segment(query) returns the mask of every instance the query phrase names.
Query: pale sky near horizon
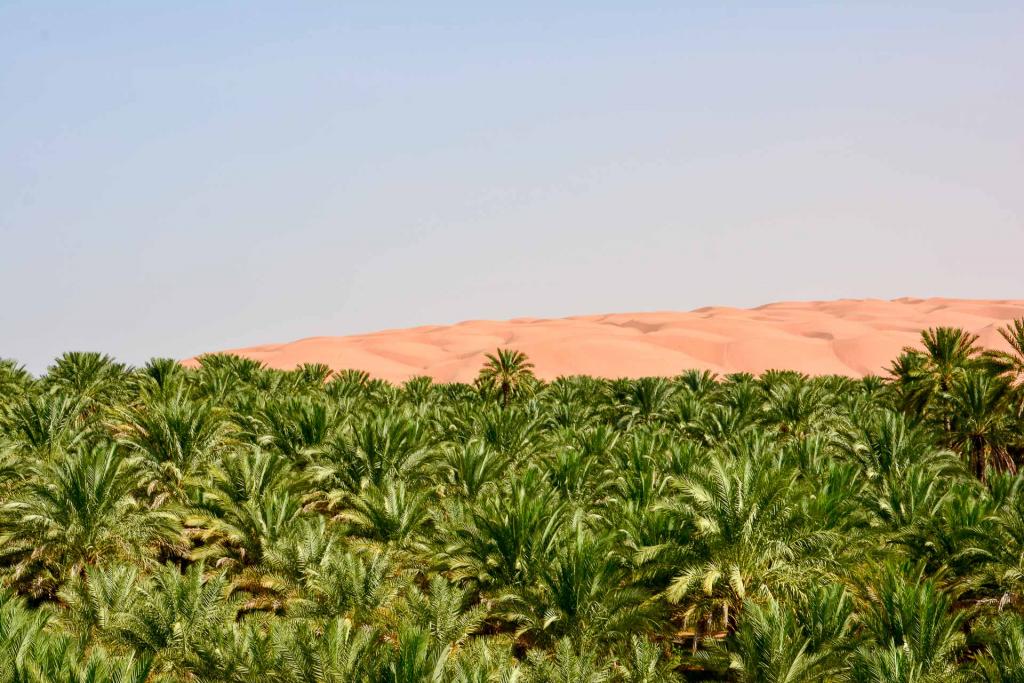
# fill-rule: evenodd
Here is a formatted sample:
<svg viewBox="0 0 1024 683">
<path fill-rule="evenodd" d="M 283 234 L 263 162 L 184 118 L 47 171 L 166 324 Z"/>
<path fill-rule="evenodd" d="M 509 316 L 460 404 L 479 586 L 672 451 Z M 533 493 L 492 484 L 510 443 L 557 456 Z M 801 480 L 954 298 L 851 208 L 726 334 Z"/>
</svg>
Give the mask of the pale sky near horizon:
<svg viewBox="0 0 1024 683">
<path fill-rule="evenodd" d="M 918 296 L 1024 298 L 1024 5 L 1018 2 L 792 3 L 558 2 L 0 2 L 0 357 L 14 357 L 37 373 L 64 350 L 102 350 L 129 362 L 301 338 L 472 319 L 757 305 L 775 300 Z"/>
</svg>

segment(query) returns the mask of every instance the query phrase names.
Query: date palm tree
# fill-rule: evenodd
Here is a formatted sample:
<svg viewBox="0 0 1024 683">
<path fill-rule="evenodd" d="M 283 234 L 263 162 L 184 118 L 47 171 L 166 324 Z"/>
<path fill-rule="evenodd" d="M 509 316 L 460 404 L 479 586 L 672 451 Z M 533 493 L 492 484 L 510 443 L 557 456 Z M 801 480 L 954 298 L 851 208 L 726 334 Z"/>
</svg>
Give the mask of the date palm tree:
<svg viewBox="0 0 1024 683">
<path fill-rule="evenodd" d="M 113 428 L 122 443 L 140 456 L 151 477 L 151 486 L 165 495 L 180 501 L 187 496 L 187 487 L 196 485 L 207 467 L 217 459 L 218 451 L 228 440 L 229 427 L 221 412 L 211 402 L 191 400 L 180 390 L 173 395 L 160 398 L 130 410 L 121 410 Z"/>
<path fill-rule="evenodd" d="M 428 507 L 429 495 L 428 490 L 411 490 L 401 481 L 389 481 L 379 486 L 371 486 L 352 498 L 350 508 L 341 512 L 337 518 L 349 525 L 352 534 L 373 543 L 383 543 L 393 548 L 405 550 L 426 550 L 427 546 L 424 540 L 424 528 L 431 515 Z"/>
<path fill-rule="evenodd" d="M 81 399 L 87 403 L 96 402 L 108 402 L 126 394 L 129 369 L 125 365 L 117 362 L 110 356 L 94 352 L 68 352 L 59 357 L 48 370 L 43 382 L 44 387 Z"/>
<path fill-rule="evenodd" d="M 899 648 L 910 655 L 910 666 L 919 668 L 921 675 L 938 680 L 950 680 L 955 674 L 955 656 L 966 644 L 960 628 L 967 614 L 953 611 L 953 598 L 942 590 L 935 580 L 921 576 L 920 570 L 904 566 L 889 565 L 884 569 L 880 583 L 866 588 L 873 598 L 862 617 L 867 637 L 882 647 Z"/>
<path fill-rule="evenodd" d="M 576 643 L 625 641 L 629 634 L 645 630 L 653 630 L 659 619 L 659 605 L 652 592 L 631 584 L 625 564 L 615 555 L 612 537 L 597 537 L 583 528 L 578 520 L 574 528 L 541 571 L 540 582 L 535 586 L 528 585 L 513 591 L 506 613 L 507 618 L 519 624 L 517 636 L 528 636 L 529 642 L 550 644 L 565 636 Z"/>
<path fill-rule="evenodd" d="M 745 602 L 741 622 L 728 646 L 728 668 L 736 673 L 738 680 L 748 683 L 806 683 L 820 680 L 829 672 L 822 666 L 825 653 L 817 652 L 811 647 L 811 640 L 799 625 L 795 614 L 770 597 L 764 605 L 749 600 Z"/>
<path fill-rule="evenodd" d="M 323 627 L 312 622 L 299 620 L 274 629 L 274 649 L 279 659 L 276 673 L 282 683 L 343 683 L 349 681 L 374 681 L 379 675 L 381 654 L 378 633 L 370 626 L 357 627 L 351 620 L 344 618 L 335 618 L 327 621 Z"/>
<path fill-rule="evenodd" d="M 449 447 L 445 453 L 445 470 L 447 483 L 460 495 L 470 499 L 476 498 L 486 485 L 499 481 L 509 465 L 509 459 L 480 440 L 473 440 Z"/>
<path fill-rule="evenodd" d="M 502 489 L 482 497 L 469 512 L 468 519 L 460 520 L 450 532 L 443 556 L 454 576 L 465 579 L 478 586 L 506 589 L 530 584 L 537 579 L 540 569 L 554 552 L 560 530 L 566 519 L 566 508 L 555 490 L 546 483 L 540 473 L 530 469 Z"/>
<path fill-rule="evenodd" d="M 507 406 L 514 395 L 520 392 L 527 383 L 533 380 L 532 365 L 525 353 L 512 349 L 500 348 L 493 354 L 486 354 L 486 362 L 478 377 L 478 381 L 482 386 L 491 387 L 497 390 L 501 397 L 502 404 Z"/>
<path fill-rule="evenodd" d="M 731 632 L 735 630 L 744 599 L 770 590 L 785 594 L 796 591 L 827 563 L 829 534 L 806 527 L 795 495 L 797 484 L 796 472 L 771 466 L 748 457 L 735 460 L 715 455 L 706 469 L 684 479 L 680 485 L 680 498 L 672 503 L 673 509 L 688 519 L 695 531 L 689 558 L 669 584 L 666 594 L 671 603 L 686 604 L 685 616 L 703 623 L 717 624 Z"/>
<path fill-rule="evenodd" d="M 1011 453 L 1012 446 L 1019 442 L 1018 426 L 1010 411 L 1011 391 L 1009 383 L 1000 377 L 992 377 L 980 372 L 970 372 L 955 381 L 949 393 L 950 413 L 947 424 L 949 446 L 963 455 L 978 478 L 984 481 L 990 469 L 1016 472 L 1016 463 Z"/>
<path fill-rule="evenodd" d="M 1010 383 L 1012 395 L 1011 399 L 1015 405 L 1015 411 L 1017 419 L 1024 419 L 1024 317 L 1013 321 L 998 331 L 1009 347 L 1010 351 L 988 350 L 982 355 L 983 361 L 989 373 L 1005 379 Z M 1022 444 L 1018 443 L 1018 448 L 1024 448 Z"/>
<path fill-rule="evenodd" d="M 620 675 L 624 683 L 673 683 L 679 679 L 674 672 L 676 664 L 673 658 L 667 657 L 662 648 L 655 643 L 641 636 L 633 635 L 624 647 L 625 653 L 619 660 Z"/>
<path fill-rule="evenodd" d="M 293 460 L 307 461 L 311 456 L 323 449 L 345 424 L 346 419 L 336 404 L 302 395 L 282 401 L 270 400 L 260 411 L 255 424 L 256 438 L 263 441 Z"/>
<path fill-rule="evenodd" d="M 600 661 L 595 649 L 577 645 L 567 637 L 556 644 L 551 654 L 539 649 L 532 650 L 528 659 L 529 667 L 526 677 L 527 681 L 539 683 L 604 683 L 611 680 L 612 672 L 605 662 Z"/>
<path fill-rule="evenodd" d="M 999 330 L 1000 335 L 1009 347 L 1010 351 L 989 350 L 982 355 L 989 369 L 995 374 L 1005 376 L 1010 380 L 1013 385 L 1019 387 L 1024 381 L 1024 317 L 1011 322 Z"/>
<path fill-rule="evenodd" d="M 27 668 L 29 673 L 23 678 L 15 678 L 14 681 L 30 681 L 34 683 L 144 683 L 151 678 L 151 660 L 147 657 L 119 657 L 110 655 L 101 649 L 94 650 L 87 654 L 77 650 L 70 641 L 55 640 L 40 648 L 34 655 L 33 660 Z"/>
<path fill-rule="evenodd" d="M 404 415 L 383 414 L 367 418 L 348 432 L 340 435 L 325 446 L 324 452 L 310 471 L 310 475 L 318 487 L 325 491 L 328 502 L 336 506 L 347 498 L 370 486 L 379 486 L 392 479 L 414 481 L 422 475 L 424 466 L 433 454 L 428 448 L 429 437 L 422 425 Z"/>
<path fill-rule="evenodd" d="M 82 403 L 80 399 L 67 396 L 44 394 L 35 396 L 26 396 L 8 406 L 0 415 L 0 425 L 7 436 L 11 438 L 14 448 L 26 455 L 35 455 L 45 457 L 57 455 L 71 448 L 88 437 L 89 428 L 82 416 Z"/>
<path fill-rule="evenodd" d="M 653 377 L 645 377 L 626 384 L 620 396 L 618 409 L 619 415 L 619 424 L 628 429 L 636 424 L 655 423 L 664 421 L 672 407 L 672 400 L 675 394 L 675 387 L 668 379 Z"/>
<path fill-rule="evenodd" d="M 60 590 L 59 597 L 67 609 L 58 612 L 57 618 L 68 632 L 75 634 L 84 649 L 96 643 L 116 648 L 119 644 L 117 628 L 126 615 L 136 607 L 142 596 L 141 590 L 144 579 L 136 566 L 128 564 L 113 564 L 106 566 L 88 566 L 82 575 L 74 577 Z"/>
<path fill-rule="evenodd" d="M 20 396 L 30 391 L 34 383 L 34 379 L 24 366 L 11 359 L 0 358 L 0 402 L 8 400 L 12 397 Z"/>
<path fill-rule="evenodd" d="M 461 589 L 439 576 L 435 576 L 430 580 L 428 590 L 423 591 L 414 587 L 410 590 L 402 616 L 403 622 L 415 625 L 430 633 L 435 641 L 443 647 L 454 648 L 463 646 L 481 626 L 488 612 L 487 606 L 481 604 L 471 605 L 469 591 Z"/>
<path fill-rule="evenodd" d="M 386 552 L 373 549 L 360 553 L 335 551 L 323 563 L 310 574 L 299 599 L 295 603 L 292 613 L 297 616 L 317 619 L 343 617 L 362 624 L 380 621 L 395 609 L 395 604 L 407 581 L 396 572 L 395 564 Z"/>
<path fill-rule="evenodd" d="M 115 558 L 144 565 L 153 563 L 163 548 L 181 548 L 181 522 L 171 509 L 153 509 L 141 494 L 144 480 L 141 469 L 113 446 L 96 446 L 78 450 L 39 467 L 26 487 L 3 506 L 3 561 L 11 563 L 11 578 L 35 595 L 53 596 L 66 579 L 82 574 L 87 567 Z"/>
<path fill-rule="evenodd" d="M 1019 615 L 1005 613 L 992 626 L 986 650 L 976 661 L 978 678 L 986 683 L 1024 683 L 1024 623 Z"/>
<path fill-rule="evenodd" d="M 169 565 L 156 572 L 148 582 L 140 587 L 140 594 L 133 608 L 124 615 L 117 627 L 117 638 L 135 650 L 153 657 L 154 670 L 166 675 L 200 670 L 208 656 L 207 650 L 216 647 L 222 640 L 222 633 L 236 615 L 236 607 L 229 593 L 229 583 L 223 575 L 206 576 L 204 564 L 199 563 L 191 566 L 183 575 L 177 567 Z"/>
<path fill-rule="evenodd" d="M 525 669 L 513 655 L 506 644 L 484 637 L 477 637 L 455 652 L 447 667 L 449 683 L 490 683 L 497 681 L 504 683 L 522 683 L 525 679 Z"/>
<path fill-rule="evenodd" d="M 900 360 L 892 366 L 890 372 L 903 387 L 905 408 L 911 411 L 932 415 L 941 424 L 946 424 L 948 420 L 947 409 L 945 405 L 946 398 L 955 381 L 972 368 L 979 364 L 977 341 L 978 336 L 957 328 L 938 327 L 925 330 L 921 335 L 922 350 L 906 347 Z"/>
<path fill-rule="evenodd" d="M 35 653 L 44 646 L 48 635 L 44 629 L 52 615 L 47 611 L 31 609 L 23 599 L 4 589 L 0 594 L 0 671 L 8 681 L 20 682 L 29 680 L 29 669 Z"/>
</svg>

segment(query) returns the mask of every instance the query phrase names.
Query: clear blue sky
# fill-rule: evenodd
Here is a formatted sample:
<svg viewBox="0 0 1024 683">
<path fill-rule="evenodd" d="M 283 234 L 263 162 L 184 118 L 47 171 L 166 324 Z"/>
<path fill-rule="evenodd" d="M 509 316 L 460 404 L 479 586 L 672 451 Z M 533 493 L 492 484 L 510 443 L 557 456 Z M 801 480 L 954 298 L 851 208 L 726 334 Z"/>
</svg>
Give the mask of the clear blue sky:
<svg viewBox="0 0 1024 683">
<path fill-rule="evenodd" d="M 39 372 L 62 350 L 103 350 L 136 364 L 154 355 L 182 356 L 235 346 L 466 319 L 691 308 L 715 304 L 747 306 L 782 299 L 923 295 L 1024 298 L 1024 9 L 1020 2 L 788 3 L 767 10 L 763 3 L 601 2 L 558 3 L 290 2 L 0 2 L 0 356 L 14 357 Z"/>
</svg>

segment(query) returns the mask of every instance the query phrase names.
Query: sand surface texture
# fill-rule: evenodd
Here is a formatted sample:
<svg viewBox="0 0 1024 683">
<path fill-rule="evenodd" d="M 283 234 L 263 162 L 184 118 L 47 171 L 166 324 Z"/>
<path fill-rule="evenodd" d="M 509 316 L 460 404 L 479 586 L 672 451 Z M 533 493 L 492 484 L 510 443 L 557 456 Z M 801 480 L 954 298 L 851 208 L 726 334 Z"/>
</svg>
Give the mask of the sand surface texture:
<svg viewBox="0 0 1024 683">
<path fill-rule="evenodd" d="M 290 369 L 307 362 L 323 362 L 335 369 L 355 368 L 396 383 L 421 374 L 442 382 L 473 380 L 484 361 L 484 354 L 503 346 L 526 352 L 541 378 L 583 374 L 606 377 L 670 376 L 692 367 L 723 373 L 743 371 L 757 374 L 771 368 L 790 369 L 814 375 L 839 374 L 854 376 L 882 373 L 904 346 L 917 346 L 921 329 L 938 326 L 959 326 L 979 335 L 979 344 L 989 348 L 1007 348 L 996 330 L 1012 319 L 1024 317 L 1024 300 L 903 299 L 891 300 L 846 300 L 815 302 L 780 302 L 749 309 L 710 307 L 687 312 L 628 313 L 549 319 L 523 318 L 505 321 L 471 320 L 452 325 L 420 327 L 349 336 L 317 337 L 226 351 L 262 361 L 272 368 Z"/>
</svg>

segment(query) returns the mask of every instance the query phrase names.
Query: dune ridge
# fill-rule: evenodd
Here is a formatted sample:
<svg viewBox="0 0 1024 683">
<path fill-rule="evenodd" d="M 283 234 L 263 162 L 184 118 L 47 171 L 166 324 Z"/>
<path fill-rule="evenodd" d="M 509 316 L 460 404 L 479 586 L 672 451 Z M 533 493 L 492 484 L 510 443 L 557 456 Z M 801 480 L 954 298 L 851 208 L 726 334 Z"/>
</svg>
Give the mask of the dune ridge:
<svg viewBox="0 0 1024 683">
<path fill-rule="evenodd" d="M 471 320 L 451 325 L 435 325 L 346 336 L 323 336 L 225 351 L 258 360 L 274 368 L 289 369 L 306 362 L 325 363 L 335 370 L 350 368 L 364 370 L 373 376 L 399 383 L 414 376 L 428 376 L 440 382 L 473 380 L 488 353 L 499 347 L 511 347 L 526 353 L 535 365 L 535 374 L 544 379 L 580 374 L 606 377 L 671 376 L 691 367 L 721 373 L 744 372 L 759 373 L 771 368 L 790 369 L 812 375 L 833 374 L 856 376 L 882 373 L 904 346 L 917 346 L 922 329 L 938 326 L 960 326 L 978 335 L 980 344 L 988 348 L 1006 348 L 997 330 L 1014 318 L 1024 317 L 1024 300 L 983 300 L 902 298 L 771 303 L 754 308 L 706 307 L 686 312 L 651 312 L 577 316 L 557 319 L 519 318 L 505 321 Z M 195 356 L 182 362 L 194 366 Z"/>
</svg>

